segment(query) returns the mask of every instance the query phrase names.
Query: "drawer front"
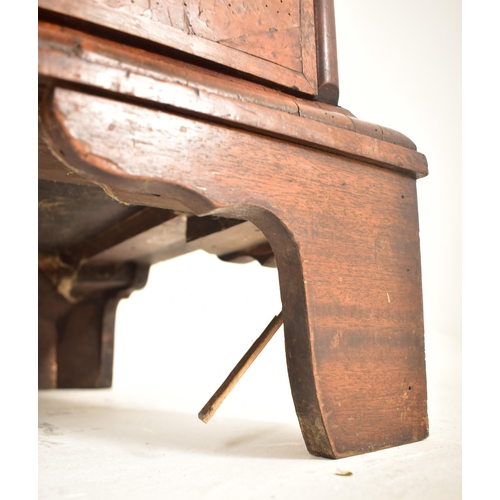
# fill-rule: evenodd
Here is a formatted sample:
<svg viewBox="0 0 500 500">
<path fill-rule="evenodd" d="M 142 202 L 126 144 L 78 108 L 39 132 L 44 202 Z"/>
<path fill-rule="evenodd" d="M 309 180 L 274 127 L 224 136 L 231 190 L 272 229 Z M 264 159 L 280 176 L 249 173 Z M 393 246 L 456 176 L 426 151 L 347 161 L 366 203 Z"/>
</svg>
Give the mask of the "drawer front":
<svg viewBox="0 0 500 500">
<path fill-rule="evenodd" d="M 315 96 L 318 90 L 316 52 L 316 37 L 314 21 L 314 0 L 91 0 L 39 0 L 39 7 L 116 30 L 176 49 L 228 67 L 260 79 Z"/>
</svg>

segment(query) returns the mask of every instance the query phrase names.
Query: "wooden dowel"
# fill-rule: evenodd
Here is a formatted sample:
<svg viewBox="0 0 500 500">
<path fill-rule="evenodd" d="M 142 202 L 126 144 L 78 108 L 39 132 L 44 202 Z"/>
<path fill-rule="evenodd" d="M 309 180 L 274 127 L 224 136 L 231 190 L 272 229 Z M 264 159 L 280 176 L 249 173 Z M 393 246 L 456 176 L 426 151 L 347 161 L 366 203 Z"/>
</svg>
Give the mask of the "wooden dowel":
<svg viewBox="0 0 500 500">
<path fill-rule="evenodd" d="M 199 413 L 198 416 L 203 422 L 207 423 L 236 384 L 260 353 L 283 323 L 282 312 L 274 317 L 266 328 L 234 368 L 222 384 Z"/>
</svg>

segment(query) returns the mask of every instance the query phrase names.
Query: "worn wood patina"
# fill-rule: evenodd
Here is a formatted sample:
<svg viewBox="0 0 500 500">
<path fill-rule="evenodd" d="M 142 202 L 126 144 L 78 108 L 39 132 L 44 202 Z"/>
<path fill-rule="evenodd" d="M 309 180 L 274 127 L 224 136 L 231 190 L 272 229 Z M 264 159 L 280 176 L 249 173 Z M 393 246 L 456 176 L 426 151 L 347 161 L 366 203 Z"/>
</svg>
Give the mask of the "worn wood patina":
<svg viewBox="0 0 500 500">
<path fill-rule="evenodd" d="M 39 288 L 39 387 L 107 387 L 111 384 L 114 314 L 119 299 L 144 285 L 151 264 L 202 248 L 228 261 L 243 262 L 252 259 L 278 268 L 289 378 L 296 411 L 307 448 L 313 455 L 340 458 L 421 440 L 428 435 L 427 403 L 416 179 L 427 175 L 427 160 L 404 134 L 358 119 L 337 104 L 338 92 L 332 1 L 277 2 L 230 2 L 152 2 L 40 0 L 39 41 Z"/>
</svg>

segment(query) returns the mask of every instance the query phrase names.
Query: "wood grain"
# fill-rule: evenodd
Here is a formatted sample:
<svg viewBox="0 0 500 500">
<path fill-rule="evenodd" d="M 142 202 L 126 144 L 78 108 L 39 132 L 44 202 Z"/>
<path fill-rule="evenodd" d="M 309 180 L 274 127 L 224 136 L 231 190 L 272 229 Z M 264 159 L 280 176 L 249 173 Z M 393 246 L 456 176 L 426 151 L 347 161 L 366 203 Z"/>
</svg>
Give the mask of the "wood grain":
<svg viewBox="0 0 500 500">
<path fill-rule="evenodd" d="M 315 0 L 315 15 L 318 51 L 318 100 L 332 104 L 337 105 L 339 98 L 339 77 L 338 70 L 334 4 L 334 0 Z"/>
<path fill-rule="evenodd" d="M 112 382 L 115 313 L 119 301 L 146 284 L 149 266 L 131 266 L 132 270 L 124 281 L 122 276 L 117 280 L 110 274 L 109 269 L 95 269 L 93 276 L 78 276 L 78 272 L 65 278 L 70 283 L 67 294 L 63 294 L 58 290 L 62 284 L 60 276 L 54 276 L 55 268 L 51 273 L 45 265 L 39 272 L 39 302 L 38 306 L 39 322 L 39 389 L 60 388 L 87 388 L 110 387 Z M 76 297 L 70 294 L 76 292 Z"/>
<path fill-rule="evenodd" d="M 427 163 L 424 155 L 416 151 L 414 143 L 402 134 L 384 127 L 356 119 L 338 107 L 302 100 L 246 82 L 228 78 L 223 75 L 202 71 L 186 64 L 148 54 L 80 33 L 41 23 L 39 31 L 39 75 L 48 78 L 56 78 L 68 82 L 88 85 L 101 90 L 112 92 L 116 98 L 133 97 L 154 106 L 173 108 L 178 112 L 198 116 L 203 119 L 253 131 L 292 142 L 309 146 L 410 174 L 419 178 L 427 175 Z"/>
<path fill-rule="evenodd" d="M 282 312 L 274 317 L 269 324 L 237 364 L 217 390 L 198 414 L 199 419 L 206 423 L 208 423 L 222 403 L 226 398 L 234 387 L 265 347 L 283 323 Z"/>
<path fill-rule="evenodd" d="M 428 430 L 418 222 L 415 177 L 374 164 L 233 127 L 133 104 L 58 88 L 43 105 L 41 116 L 53 149 L 79 174 L 126 193 L 155 193 L 160 204 L 169 209 L 169 199 L 181 200 L 194 214 L 248 219 L 264 233 L 274 253 L 279 273 L 289 377 L 296 410 L 307 447 L 315 455 L 338 458 L 411 442 L 427 437 Z M 331 127 L 332 141 L 345 130 Z M 403 164 L 400 172 L 411 172 L 413 167 Z M 410 149 L 400 160 L 411 162 Z M 396 151 L 402 147 L 386 145 Z"/>
<path fill-rule="evenodd" d="M 38 4 L 41 8 L 102 26 L 193 55 L 205 60 L 237 70 L 244 74 L 311 95 L 317 93 L 316 49 L 313 0 L 259 0 L 251 2 L 233 2 L 196 0 L 151 2 L 146 0 L 81 0 L 77 2 L 70 0 L 39 0 Z"/>
</svg>

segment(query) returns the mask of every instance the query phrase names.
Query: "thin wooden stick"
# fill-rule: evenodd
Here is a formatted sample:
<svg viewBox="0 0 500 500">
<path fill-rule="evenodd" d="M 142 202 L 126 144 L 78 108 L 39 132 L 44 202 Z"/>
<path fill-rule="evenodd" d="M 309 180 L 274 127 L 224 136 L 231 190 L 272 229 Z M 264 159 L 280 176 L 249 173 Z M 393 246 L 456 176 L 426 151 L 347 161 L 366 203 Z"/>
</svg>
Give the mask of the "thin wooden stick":
<svg viewBox="0 0 500 500">
<path fill-rule="evenodd" d="M 257 357 L 283 323 L 281 311 L 277 316 L 274 317 L 266 328 L 234 368 L 219 388 L 210 399 L 199 413 L 198 416 L 204 423 L 208 423 L 211 418 L 232 389 Z"/>
</svg>

